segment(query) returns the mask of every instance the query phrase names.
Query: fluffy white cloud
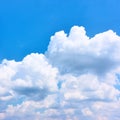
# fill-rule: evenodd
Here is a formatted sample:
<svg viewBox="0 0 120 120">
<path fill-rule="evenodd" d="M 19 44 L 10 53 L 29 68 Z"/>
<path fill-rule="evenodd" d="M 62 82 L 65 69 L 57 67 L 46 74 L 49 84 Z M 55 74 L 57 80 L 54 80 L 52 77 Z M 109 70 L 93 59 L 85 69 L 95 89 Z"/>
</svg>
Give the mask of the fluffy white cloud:
<svg viewBox="0 0 120 120">
<path fill-rule="evenodd" d="M 106 32 L 98 34 L 94 37 L 90 39 L 86 36 L 86 33 L 83 27 L 74 26 L 71 30 L 69 36 L 66 35 L 63 31 L 59 32 L 58 32 L 53 36 L 51 37 L 51 41 L 49 46 L 48 47 L 47 55 L 50 61 L 53 65 L 58 67 L 62 74 L 63 73 L 73 73 L 78 75 L 83 73 L 89 72 L 87 73 L 104 74 L 117 67 L 120 63 L 120 55 L 119 57 L 120 49 L 120 37 L 116 35 L 113 31 L 110 30 Z"/>
<path fill-rule="evenodd" d="M 94 120 L 119 120 L 120 116 L 120 57 L 120 37 L 111 30 L 106 32 L 95 35 L 93 38 L 89 38 L 86 34 L 84 27 L 75 26 L 71 28 L 69 35 L 65 34 L 64 31 L 57 32 L 51 39 L 48 49 L 45 54 L 33 53 L 27 56 L 21 61 L 17 62 L 13 60 L 11 61 L 7 60 L 3 60 L 0 66 L 0 120 L 42 120 Z"/>
</svg>

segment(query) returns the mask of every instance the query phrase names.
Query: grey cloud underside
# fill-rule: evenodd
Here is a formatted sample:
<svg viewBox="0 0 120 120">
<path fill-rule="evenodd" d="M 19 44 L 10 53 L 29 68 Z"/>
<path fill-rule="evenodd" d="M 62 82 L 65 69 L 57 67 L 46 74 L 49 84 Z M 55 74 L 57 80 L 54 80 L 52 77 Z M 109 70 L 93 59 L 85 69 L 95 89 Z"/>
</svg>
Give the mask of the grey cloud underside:
<svg viewBox="0 0 120 120">
<path fill-rule="evenodd" d="M 115 33 L 111 30 L 106 32 L 95 35 L 93 38 L 89 38 L 86 34 L 84 27 L 75 26 L 71 28 L 69 35 L 67 35 L 62 31 L 55 33 L 55 35 L 51 37 L 51 41 L 45 54 L 33 53 L 25 57 L 22 61 L 18 62 L 13 61 L 5 60 L 0 64 L 0 120 L 64 120 L 119 120 L 120 118 L 120 67 L 120 37 Z"/>
<path fill-rule="evenodd" d="M 35 100 L 36 101 L 37 100 L 38 101 L 42 100 L 49 94 L 47 89 L 46 88 L 40 89 L 41 88 L 31 87 L 32 88 L 28 87 L 20 87 L 22 88 L 18 88 L 12 89 L 19 95 L 27 96 L 27 98 L 31 100 Z"/>
<path fill-rule="evenodd" d="M 119 65 L 120 63 L 117 62 L 112 60 L 113 59 L 105 58 L 98 57 L 96 56 L 88 55 L 84 54 L 86 55 L 74 54 L 69 54 L 67 57 L 65 53 L 61 54 L 63 53 L 59 54 L 59 58 L 57 53 L 56 55 L 55 55 L 49 58 L 53 60 L 53 61 L 50 60 L 53 65 L 53 66 L 57 66 L 62 74 L 70 73 L 72 74 L 79 75 L 85 73 L 91 73 L 101 75 L 101 74 L 105 74 L 110 71 L 117 67 L 118 63 Z M 72 55 L 72 60 L 71 58 Z"/>
</svg>

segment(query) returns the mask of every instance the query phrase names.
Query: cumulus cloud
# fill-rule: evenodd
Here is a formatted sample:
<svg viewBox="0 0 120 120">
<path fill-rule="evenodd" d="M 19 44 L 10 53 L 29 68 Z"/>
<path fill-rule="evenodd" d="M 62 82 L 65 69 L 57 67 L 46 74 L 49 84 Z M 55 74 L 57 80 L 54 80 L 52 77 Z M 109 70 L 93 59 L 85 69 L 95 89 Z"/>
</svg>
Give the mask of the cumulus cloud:
<svg viewBox="0 0 120 120">
<path fill-rule="evenodd" d="M 31 119 L 38 120 L 88 120 L 119 120 L 120 116 L 120 57 L 120 37 L 116 33 L 111 30 L 96 35 L 92 38 L 89 38 L 86 34 L 85 28 L 83 27 L 75 26 L 71 28 L 69 35 L 68 35 L 62 31 L 55 33 L 55 35 L 51 37 L 51 40 L 47 51 L 43 54 L 33 53 L 27 56 L 21 61 L 17 62 L 13 60 L 3 60 L 0 65 L 0 119 L 3 120 L 33 120 Z"/>
<path fill-rule="evenodd" d="M 49 46 L 48 47 L 47 55 L 50 61 L 53 65 L 58 67 L 61 73 L 66 73 L 82 74 L 87 72 L 91 73 L 100 74 L 104 74 L 112 70 L 118 66 L 120 59 L 120 57 L 118 56 L 120 52 L 120 37 L 116 35 L 113 31 L 110 30 L 106 32 L 98 34 L 94 37 L 90 39 L 86 36 L 86 33 L 84 28 L 82 27 L 75 26 L 73 27 L 72 27 L 69 35 L 67 36 L 63 31 L 59 32 L 58 32 L 53 36 L 51 37 L 51 41 Z"/>
</svg>

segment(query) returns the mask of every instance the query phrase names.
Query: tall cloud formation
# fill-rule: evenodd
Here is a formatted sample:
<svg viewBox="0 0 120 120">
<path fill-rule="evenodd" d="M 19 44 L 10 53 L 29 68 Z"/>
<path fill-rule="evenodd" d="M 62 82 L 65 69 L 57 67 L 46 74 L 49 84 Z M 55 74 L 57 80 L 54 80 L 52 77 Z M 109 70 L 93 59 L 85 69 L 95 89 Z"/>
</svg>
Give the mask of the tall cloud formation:
<svg viewBox="0 0 120 120">
<path fill-rule="evenodd" d="M 0 120 L 39 120 L 120 120 L 120 55 L 120 37 L 115 33 L 111 30 L 106 32 L 95 35 L 93 38 L 89 38 L 86 34 L 84 27 L 75 26 L 71 28 L 69 35 L 65 34 L 64 31 L 57 32 L 51 39 L 48 49 L 44 54 L 33 53 L 25 57 L 22 61 L 18 62 L 14 61 L 3 60 L 0 66 Z"/>
</svg>

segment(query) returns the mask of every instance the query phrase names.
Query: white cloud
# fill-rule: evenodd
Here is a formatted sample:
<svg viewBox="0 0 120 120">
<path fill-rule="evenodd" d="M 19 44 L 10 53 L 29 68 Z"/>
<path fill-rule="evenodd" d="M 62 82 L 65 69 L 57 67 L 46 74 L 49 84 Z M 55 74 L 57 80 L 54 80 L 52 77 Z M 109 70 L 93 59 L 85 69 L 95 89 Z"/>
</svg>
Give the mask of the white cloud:
<svg viewBox="0 0 120 120">
<path fill-rule="evenodd" d="M 73 99 L 78 101 L 85 100 L 93 100 L 91 101 L 99 100 L 101 101 L 102 100 L 106 101 L 118 99 L 117 98 L 120 92 L 118 91 L 120 90 L 115 89 L 113 85 L 110 85 L 104 82 L 101 82 L 99 77 L 98 79 L 97 76 L 93 75 L 85 74 L 83 75 L 78 76 L 80 77 L 70 76 L 68 75 L 63 77 L 64 81 L 61 88 L 62 93 L 64 94 L 65 100 L 69 100 Z"/>
<path fill-rule="evenodd" d="M 119 120 L 120 116 L 120 76 L 120 37 L 111 30 L 106 32 L 95 35 L 93 38 L 89 38 L 86 34 L 84 27 L 73 26 L 75 27 L 72 27 L 68 36 L 62 31 L 55 33 L 55 35 L 51 37 L 51 41 L 45 54 L 32 53 L 32 54 L 26 56 L 23 60 L 18 62 L 14 61 L 4 60 L 0 65 L 0 119 L 3 120 L 33 120 L 31 119 L 38 120 L 83 120 Z"/>
<path fill-rule="evenodd" d="M 88 116 L 94 115 L 93 114 L 89 108 L 85 108 L 83 110 L 82 109 L 83 115 Z"/>
<path fill-rule="evenodd" d="M 104 74 L 117 67 L 120 63 L 120 57 L 118 56 L 120 52 L 120 37 L 116 35 L 113 31 L 110 30 L 106 32 L 98 34 L 94 37 L 90 39 L 86 36 L 85 31 L 83 27 L 79 27 L 75 26 L 71 29 L 69 36 L 67 38 L 67 36 L 63 31 L 59 32 L 58 32 L 53 36 L 51 37 L 51 41 L 49 46 L 48 47 L 47 55 L 50 61 L 53 65 L 58 67 L 62 74 L 63 73 L 68 73 L 80 74 L 88 72 L 91 73 Z"/>
</svg>

